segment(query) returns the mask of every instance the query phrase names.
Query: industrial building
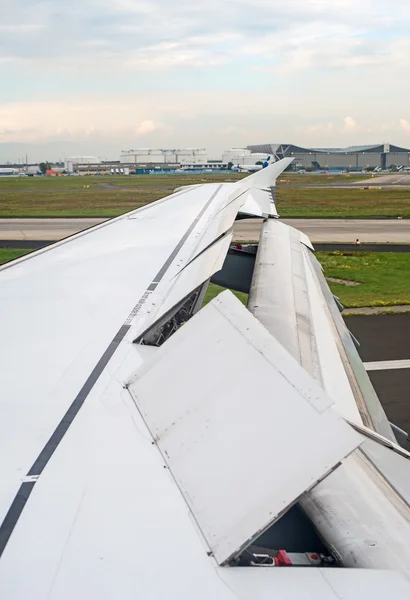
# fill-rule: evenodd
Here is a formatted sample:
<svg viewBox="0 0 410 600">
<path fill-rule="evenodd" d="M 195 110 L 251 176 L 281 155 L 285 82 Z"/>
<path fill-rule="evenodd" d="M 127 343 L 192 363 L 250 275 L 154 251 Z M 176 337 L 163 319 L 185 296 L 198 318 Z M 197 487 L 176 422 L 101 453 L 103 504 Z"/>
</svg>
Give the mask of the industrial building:
<svg viewBox="0 0 410 600">
<path fill-rule="evenodd" d="M 155 170 L 168 171 L 172 171 L 179 168 L 179 164 L 171 163 L 164 164 L 154 163 L 137 163 L 114 161 L 104 161 L 97 163 L 74 163 L 70 172 L 82 174 L 111 174 L 124 175 L 147 172 Z"/>
<path fill-rule="evenodd" d="M 258 152 L 254 152 L 247 148 L 231 148 L 231 149 L 224 151 L 222 157 L 222 163 L 227 164 L 231 163 L 234 165 L 255 165 L 258 161 L 263 162 L 273 153 L 264 151 Z"/>
<path fill-rule="evenodd" d="M 40 170 L 39 164 L 32 164 L 10 163 L 0 164 L 0 176 L 21 174 L 28 175 L 33 175 L 37 174 Z"/>
<path fill-rule="evenodd" d="M 93 165 L 93 166 L 101 164 L 101 159 L 97 157 L 93 156 L 72 156 L 74 157 L 69 157 L 65 159 L 64 163 L 64 167 L 66 171 L 70 173 L 76 171 L 76 166 L 79 165 Z"/>
<path fill-rule="evenodd" d="M 355 171 L 378 168 L 385 169 L 396 166 L 410 167 L 410 149 L 396 146 L 389 143 L 372 145 L 354 146 L 343 148 L 306 148 L 291 144 L 271 144 L 251 145 L 246 147 L 252 154 L 259 153 L 265 153 L 273 155 L 278 160 L 287 157 L 295 157 L 294 168 L 302 168 L 315 170 L 322 169 L 343 169 Z"/>
<path fill-rule="evenodd" d="M 67 172 L 113 174 L 140 173 L 156 171 L 200 170 L 205 171 L 224 170 L 232 166 L 251 166 L 265 161 L 270 156 L 274 161 L 287 157 L 294 157 L 293 169 L 321 170 L 326 169 L 357 171 L 368 169 L 384 169 L 395 167 L 410 168 L 410 149 L 400 147 L 390 144 L 383 144 L 368 146 L 353 146 L 345 148 L 307 148 L 291 144 L 263 144 L 248 146 L 244 148 L 232 148 L 223 152 L 221 160 L 209 160 L 205 148 L 157 149 L 144 148 L 122 151 L 119 161 L 104 161 L 94 156 L 79 156 L 67 158 L 65 162 Z"/>
<path fill-rule="evenodd" d="M 95 157 L 73 157 L 66 159 L 65 164 L 68 172 L 102 174 L 116 174 L 143 173 L 155 171 L 166 172 L 172 172 L 180 170 L 215 170 L 226 169 L 228 165 L 219 160 L 207 160 L 207 150 L 200 148 L 163 149 L 139 148 L 121 152 L 120 161 L 102 161 Z M 244 150 L 250 155 L 250 151 Z"/>
<path fill-rule="evenodd" d="M 200 164 L 207 163 L 207 153 L 206 149 L 189 148 L 181 149 L 157 149 L 142 148 L 126 151 L 122 151 L 120 158 L 120 163 L 145 164 L 161 165 L 170 163 L 179 165 L 196 164 Z"/>
</svg>

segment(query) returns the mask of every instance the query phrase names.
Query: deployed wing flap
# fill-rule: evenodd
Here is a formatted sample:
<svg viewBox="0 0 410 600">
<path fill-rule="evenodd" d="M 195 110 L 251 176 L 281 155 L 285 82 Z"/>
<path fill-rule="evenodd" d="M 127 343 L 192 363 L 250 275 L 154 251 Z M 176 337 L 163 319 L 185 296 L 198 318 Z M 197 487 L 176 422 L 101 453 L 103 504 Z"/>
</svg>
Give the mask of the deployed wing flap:
<svg viewBox="0 0 410 600">
<path fill-rule="evenodd" d="M 269 219 L 262 224 L 261 233 L 249 297 L 248 308 L 319 383 L 336 402 L 335 408 L 344 416 L 358 424 L 376 422 L 380 433 L 387 435 L 391 428 L 372 387 L 363 365 L 326 281 L 320 264 L 310 249 L 310 240 L 299 231 L 277 220 Z"/>
<path fill-rule="evenodd" d="M 378 441 L 367 439 L 362 446 L 362 450 L 367 457 L 402 498 L 410 507 L 410 456 L 399 453 L 383 444 Z"/>
<path fill-rule="evenodd" d="M 249 297 L 248 307 L 252 312 L 293 356 L 324 388 L 335 401 L 339 412 L 360 423 L 360 416 L 347 377 L 341 364 L 333 330 L 322 305 L 323 301 L 310 271 L 305 254 L 309 253 L 305 248 L 305 241 L 300 231 L 276 220 L 270 220 L 262 224 L 261 235 L 255 265 L 254 275 Z"/>
<path fill-rule="evenodd" d="M 199 286 L 210 278 L 213 274 L 221 269 L 225 260 L 233 235 L 231 231 L 209 247 L 205 251 L 195 258 L 183 268 L 170 280 L 166 280 L 162 286 L 152 295 L 152 303 L 158 306 L 157 312 L 151 312 L 151 321 L 159 319 L 180 301 Z"/>
<path fill-rule="evenodd" d="M 128 388 L 180 490 L 190 508 L 209 547 L 219 564 L 224 564 L 239 553 L 259 534 L 269 526 L 304 492 L 313 486 L 361 443 L 361 437 L 331 409 L 332 401 L 308 374 L 230 292 L 225 292 L 202 310 L 160 348 L 151 362 L 138 371 L 129 383 Z"/>
<path fill-rule="evenodd" d="M 314 251 L 314 247 L 311 242 L 308 236 L 302 232 L 299 231 L 300 237 L 300 242 L 308 248 L 313 251 Z"/>
<path fill-rule="evenodd" d="M 278 215 L 271 191 L 268 188 L 267 190 L 255 188 L 246 192 L 245 201 L 240 210 L 240 213 L 245 216 L 268 217 L 278 217 Z"/>
<path fill-rule="evenodd" d="M 333 295 L 325 279 L 322 266 L 313 254 L 305 251 L 305 262 L 312 277 L 316 280 L 314 286 L 317 294 L 321 296 L 323 307 L 322 312 L 331 327 L 333 340 L 337 343 L 340 356 L 358 407 L 364 424 L 369 426 L 380 434 L 395 442 L 396 440 L 384 410 L 368 376 L 364 365 L 358 353 L 350 332 L 347 328 Z M 316 324 L 317 335 L 321 334 L 322 330 L 319 326 L 319 320 Z"/>
</svg>

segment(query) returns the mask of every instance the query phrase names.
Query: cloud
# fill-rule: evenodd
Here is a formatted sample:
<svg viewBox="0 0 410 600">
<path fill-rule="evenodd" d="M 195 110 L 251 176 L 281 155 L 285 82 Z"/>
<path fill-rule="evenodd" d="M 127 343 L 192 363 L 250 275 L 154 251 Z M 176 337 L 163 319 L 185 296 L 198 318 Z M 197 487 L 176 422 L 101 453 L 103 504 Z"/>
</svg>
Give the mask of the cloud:
<svg viewBox="0 0 410 600">
<path fill-rule="evenodd" d="M 351 132 L 357 131 L 359 128 L 358 124 L 356 122 L 352 117 L 348 116 L 344 118 L 344 127 L 346 131 Z"/>
<path fill-rule="evenodd" d="M 108 102 L 41 102 L 10 103 L 0 105 L 0 142 L 37 142 L 54 140 L 86 140 L 93 137 L 102 141 L 127 134 L 136 137 L 143 137 L 157 131 L 168 131 L 167 125 L 150 118 L 139 119 L 136 115 L 149 114 L 150 110 L 146 102 L 134 102 L 112 101 Z"/>
<path fill-rule="evenodd" d="M 206 121 L 205 130 L 213 128 L 223 136 L 227 136 L 230 132 L 235 135 L 251 133 L 252 128 L 233 126 L 230 121 L 240 118 L 244 120 L 253 109 L 255 102 L 255 94 L 243 94 L 240 101 L 233 107 L 230 101 L 232 95 L 228 92 L 218 95 L 219 103 L 210 104 L 209 99 L 200 92 L 191 91 L 182 93 L 176 92 L 167 94 L 167 102 L 160 94 L 140 93 L 131 97 L 100 100 L 83 99 L 71 101 L 12 102 L 0 104 L 0 142 L 36 142 L 58 140 L 86 140 L 91 137 L 101 140 L 128 136 L 131 142 L 134 137 L 148 137 L 154 134 L 166 136 L 181 128 L 189 128 L 193 131 L 198 130 Z M 272 97 L 269 95 L 259 102 L 260 119 L 271 111 Z M 221 128 L 221 118 L 225 124 Z"/>
<path fill-rule="evenodd" d="M 232 108 L 229 104 L 230 94 L 228 93 L 220 97 L 223 106 L 209 105 L 208 98 L 195 91 L 187 93 L 169 93 L 165 102 L 161 94 L 140 93 L 131 97 L 122 97 L 103 100 L 87 99 L 56 101 L 13 102 L 0 104 L 0 142 L 37 142 L 63 140 L 67 141 L 74 140 L 83 141 L 91 138 L 102 141 L 128 137 L 131 144 L 134 138 L 149 138 L 153 135 L 169 136 L 174 131 L 184 127 L 196 129 L 206 117 L 215 121 L 215 131 L 221 126 L 216 120 L 227 114 L 231 118 Z M 241 102 L 235 108 L 235 114 L 246 116 L 252 109 L 255 100 L 253 95 L 244 95 Z M 267 97 L 260 106 L 263 112 L 269 111 L 271 99 Z M 236 129 L 228 127 L 227 131 Z"/>
<path fill-rule="evenodd" d="M 384 134 L 392 135 L 396 135 L 399 128 L 394 122 L 378 122 L 368 121 L 364 124 L 359 124 L 351 116 L 347 116 L 343 120 L 332 122 L 326 122 L 296 126 L 295 129 L 298 135 L 315 137 L 316 138 L 320 136 L 323 140 L 323 144 L 330 144 L 332 139 L 336 138 L 340 140 L 340 144 L 345 144 L 347 139 L 349 144 L 356 144 L 352 137 L 358 135 L 357 142 L 363 141 L 363 138 L 368 139 L 369 133 L 376 138 L 379 144 L 384 138 Z M 410 131 L 410 123 L 404 119 L 401 119 L 401 126 L 404 130 L 408 127 L 408 131 Z"/>
<path fill-rule="evenodd" d="M 252 68 L 300 70 L 313 67 L 357 69 L 389 65 L 400 69 L 400 58 L 405 59 L 410 49 L 410 42 L 402 24 L 410 15 L 410 9 L 406 1 L 396 0 L 394 13 L 380 0 L 362 0 L 359 6 L 352 0 L 338 0 L 331 3 L 323 0 L 302 1 L 294 0 L 280 7 L 268 0 L 211 0 L 197 5 L 189 0 L 180 0 L 177 12 L 170 0 L 71 0 L 69 12 L 62 0 L 45 0 L 39 4 L 36 0 L 15 0 L 12 8 L 6 4 L 2 11 L 0 55 L 12 56 L 29 64 L 47 65 L 58 63 L 59 68 L 90 67 L 106 60 L 105 68 L 111 71 L 124 68 L 135 70 L 201 67 L 235 64 L 242 59 L 252 59 Z"/>
<path fill-rule="evenodd" d="M 406 136 L 410 123 L 404 119 L 394 122 L 387 120 L 383 122 L 361 116 L 360 123 L 351 116 L 331 120 L 317 119 L 316 122 L 300 111 L 300 100 L 298 96 L 289 100 L 285 107 L 277 104 L 277 92 L 266 93 L 261 96 L 256 92 L 244 92 L 238 101 L 233 104 L 231 92 L 218 93 L 218 102 L 210 102 L 208 96 L 199 91 L 185 92 L 168 92 L 166 102 L 161 94 L 140 93 L 135 95 L 108 99 L 83 99 L 61 101 L 13 102 L 0 104 L 0 143 L 17 143 L 42 144 L 52 142 L 77 143 L 79 148 L 87 146 L 87 152 L 100 155 L 103 149 L 118 144 L 136 147 L 139 139 L 144 140 L 144 145 L 206 147 L 216 156 L 227 146 L 245 146 L 252 143 L 291 142 L 309 146 L 330 146 L 379 142 L 389 136 L 395 136 L 390 141 L 406 145 Z M 89 150 L 91 144 L 95 149 Z"/>
<path fill-rule="evenodd" d="M 409 121 L 400 118 L 407 110 L 410 81 L 407 77 L 410 52 L 410 40 L 406 26 L 410 18 L 410 3 L 406 0 L 391 0 L 388 6 L 383 0 L 310 0 L 291 0 L 279 6 L 271 0 L 211 0 L 199 4 L 188 0 L 179 0 L 178 9 L 168 0 L 70 0 L 70 11 L 62 0 L 16 0 L 3 6 L 0 30 L 0 138 L 4 143 L 60 141 L 91 143 L 105 147 L 118 140 L 144 139 L 144 145 L 153 143 L 179 145 L 185 143 L 222 149 L 226 145 L 288 140 L 310 145 L 360 144 L 394 135 L 392 141 L 406 146 Z M 394 101 L 398 115 L 392 114 L 391 89 L 401 89 Z"/>
<path fill-rule="evenodd" d="M 216 66 L 222 64 L 227 59 L 220 55 L 216 56 L 207 51 L 208 44 L 203 39 L 193 38 L 195 39 L 188 38 L 179 42 L 164 42 L 143 48 L 133 53 L 130 57 L 125 59 L 123 66 L 127 69 L 132 68 L 139 70 L 159 70 L 182 67 L 189 67 Z"/>
<path fill-rule="evenodd" d="M 12 24 L 0 24 L 0 33 L 10 33 L 14 35 L 31 33 L 32 32 L 37 32 L 42 30 L 46 27 L 44 23 L 14 23 Z"/>
<path fill-rule="evenodd" d="M 400 118 L 400 124 L 402 129 L 407 132 L 410 133 L 410 121 L 409 121 L 406 119 L 402 118 L 401 120 Z"/>
<path fill-rule="evenodd" d="M 137 126 L 136 130 L 136 134 L 140 136 L 144 136 L 151 133 L 155 131 L 164 131 L 169 130 L 169 127 L 161 123 L 156 122 L 148 119 L 143 121 Z"/>
</svg>

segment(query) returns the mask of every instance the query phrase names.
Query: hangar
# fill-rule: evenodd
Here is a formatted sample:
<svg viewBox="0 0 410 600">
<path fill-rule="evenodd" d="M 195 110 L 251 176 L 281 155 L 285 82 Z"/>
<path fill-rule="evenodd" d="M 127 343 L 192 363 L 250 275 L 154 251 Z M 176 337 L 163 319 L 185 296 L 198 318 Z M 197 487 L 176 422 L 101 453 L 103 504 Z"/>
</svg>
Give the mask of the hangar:
<svg viewBox="0 0 410 600">
<path fill-rule="evenodd" d="M 265 153 L 274 155 L 279 160 L 286 157 L 294 157 L 295 168 L 318 169 L 337 169 L 358 170 L 379 168 L 384 169 L 392 167 L 410 167 L 410 149 L 396 146 L 388 143 L 372 145 L 352 146 L 344 148 L 307 148 L 291 144 L 271 144 L 251 145 L 246 147 L 253 153 Z"/>
</svg>

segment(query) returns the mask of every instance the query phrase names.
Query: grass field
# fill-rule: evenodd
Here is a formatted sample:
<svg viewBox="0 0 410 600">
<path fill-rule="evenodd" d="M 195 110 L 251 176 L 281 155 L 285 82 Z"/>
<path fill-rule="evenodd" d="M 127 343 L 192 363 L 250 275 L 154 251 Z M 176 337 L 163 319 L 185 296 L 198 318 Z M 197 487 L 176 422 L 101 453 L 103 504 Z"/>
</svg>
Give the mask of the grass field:
<svg viewBox="0 0 410 600">
<path fill-rule="evenodd" d="M 377 306 L 385 307 L 399 305 L 410 305 L 410 253 L 318 252 L 316 256 L 324 267 L 325 276 L 340 279 L 358 282 L 359 286 L 349 287 L 339 283 L 329 282 L 330 288 L 346 308 Z M 205 298 L 205 302 L 212 300 L 223 288 L 210 284 Z M 245 305 L 247 301 L 247 294 L 235 293 Z"/>
<path fill-rule="evenodd" d="M 361 190 L 357 188 L 320 189 L 304 188 L 287 188 L 278 186 L 277 193 L 277 205 L 279 214 L 283 217 L 316 217 L 320 218 L 331 217 L 369 217 L 373 216 L 390 217 L 410 217 L 410 190 L 402 189 L 373 189 Z"/>
<path fill-rule="evenodd" d="M 340 252 L 317 252 L 316 257 L 323 264 L 325 276 L 358 282 L 362 285 L 349 287 L 342 284 L 329 282 L 329 286 L 334 294 L 338 296 L 345 307 L 410 305 L 410 253 Z"/>
<path fill-rule="evenodd" d="M 354 183 L 355 182 L 367 180 L 375 177 L 370 174 L 358 174 L 352 175 L 348 174 L 330 175 L 320 173 L 318 174 L 301 174 L 284 172 L 278 179 L 279 184 L 288 186 L 297 185 L 321 185 Z"/>
<path fill-rule="evenodd" d="M 21 256 L 30 252 L 30 250 L 24 249 L 0 249 L 0 264 L 2 264 L 20 257 Z"/>
<path fill-rule="evenodd" d="M 348 287 L 342 284 L 329 282 L 332 292 L 339 297 L 345 308 L 372 306 L 379 306 L 410 305 L 410 253 L 318 252 L 316 256 L 322 264 L 326 276 L 351 281 L 359 282 L 361 285 L 353 287 Z M 0 264 L 18 257 L 30 251 L 19 249 L 0 249 Z M 205 304 L 211 300 L 225 288 L 211 284 L 205 297 Z M 247 294 L 236 292 L 234 293 L 245 305 L 247 301 Z"/>
<path fill-rule="evenodd" d="M 243 178 L 244 174 L 210 175 L 176 175 L 97 176 L 15 178 L 13 177 L 0 177 L 0 217 L 20 217 L 25 216 L 42 217 L 51 216 L 68 217 L 72 216 L 87 217 L 97 216 L 106 217 L 116 216 L 171 194 L 177 187 L 202 183 L 238 181 Z"/>
<path fill-rule="evenodd" d="M 203 305 L 205 305 L 216 297 L 220 293 L 226 289 L 218 285 L 210 284 L 205 295 Z M 248 294 L 240 292 L 233 291 L 234 295 L 245 305 L 247 304 Z"/>
<path fill-rule="evenodd" d="M 176 187 L 201 183 L 237 181 L 247 174 L 223 174 L 183 175 L 170 175 L 100 176 L 17 178 L 0 178 L 0 217 L 42 217 L 52 216 L 67 217 L 71 216 L 88 217 L 94 216 L 111 217 L 142 206 L 172 193 Z M 410 217 L 410 190 L 402 189 L 371 189 L 345 188 L 325 189 L 294 187 L 301 185 L 330 183 L 326 175 L 309 175 L 287 174 L 284 178 L 279 178 L 277 193 L 277 202 L 278 210 L 282 217 L 364 217 L 368 216 L 403 217 Z M 351 181 L 366 175 L 354 176 L 339 175 L 336 180 L 341 182 L 347 178 Z"/>
</svg>

